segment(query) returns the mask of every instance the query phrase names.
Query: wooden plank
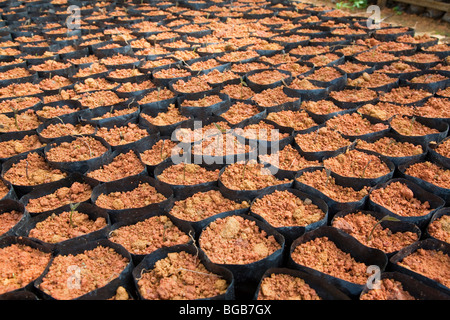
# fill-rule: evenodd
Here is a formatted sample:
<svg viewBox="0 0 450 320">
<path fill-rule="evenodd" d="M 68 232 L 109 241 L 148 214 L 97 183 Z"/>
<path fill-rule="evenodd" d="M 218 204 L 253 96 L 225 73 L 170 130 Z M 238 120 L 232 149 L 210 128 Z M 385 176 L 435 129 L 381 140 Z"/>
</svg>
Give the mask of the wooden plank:
<svg viewBox="0 0 450 320">
<path fill-rule="evenodd" d="M 410 4 L 414 5 L 431 9 L 434 9 L 446 12 L 450 12 L 450 3 L 434 1 L 435 0 L 394 0 L 392 1 Z M 384 0 L 380 0 L 380 2 L 382 1 Z"/>
</svg>

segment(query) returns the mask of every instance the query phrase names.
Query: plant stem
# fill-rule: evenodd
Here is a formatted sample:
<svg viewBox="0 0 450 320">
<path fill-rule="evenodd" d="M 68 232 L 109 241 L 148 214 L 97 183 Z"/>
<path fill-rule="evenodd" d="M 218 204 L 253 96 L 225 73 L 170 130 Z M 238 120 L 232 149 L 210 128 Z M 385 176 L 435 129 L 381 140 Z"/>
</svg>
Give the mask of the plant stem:
<svg viewBox="0 0 450 320">
<path fill-rule="evenodd" d="M 242 180 L 245 180 L 245 173 L 248 161 L 248 159 L 244 164 L 242 175 Z"/>
<path fill-rule="evenodd" d="M 315 144 L 319 133 L 319 129 L 321 128 L 318 128 L 315 133 L 314 140 L 314 142 Z"/>
<path fill-rule="evenodd" d="M 15 125 L 18 131 L 19 130 L 20 132 L 20 128 L 18 122 L 18 110 L 15 108 L 13 108 L 14 115 Z"/>
<path fill-rule="evenodd" d="M 416 118 L 414 117 L 412 117 L 410 127 L 410 133 L 414 132 L 413 131 L 413 127 L 416 120 Z"/>
<path fill-rule="evenodd" d="M 369 242 L 372 238 L 373 233 L 376 227 L 379 225 L 384 221 L 394 221 L 396 222 L 400 221 L 400 220 L 394 217 L 386 215 L 376 223 L 369 234 L 367 238 L 367 239 Z"/>
<path fill-rule="evenodd" d="M 296 162 L 297 158 L 294 158 L 294 159 L 289 166 L 287 170 L 290 170 L 293 164 Z"/>
<path fill-rule="evenodd" d="M 371 162 L 373 160 L 369 160 L 365 167 L 364 167 L 361 177 L 362 178 L 366 177 L 365 176 L 365 172 L 367 168 Z"/>
<path fill-rule="evenodd" d="M 163 232 L 162 239 L 164 243 L 166 240 L 166 229 L 168 229 L 168 226 L 165 224 L 164 224 L 163 228 Z"/>
<path fill-rule="evenodd" d="M 198 248 L 194 237 L 192 233 L 193 233 L 191 229 L 188 234 L 192 241 L 192 243 L 196 249 L 196 257 L 198 257 L 199 252 L 199 248 Z"/>
<path fill-rule="evenodd" d="M 396 142 L 394 139 L 391 139 L 389 143 L 387 145 L 383 152 L 383 153 L 387 153 L 386 152 L 391 145 Z"/>
<path fill-rule="evenodd" d="M 247 85 L 243 79 L 244 78 L 240 77 L 240 85 L 241 91 L 240 89 L 241 93 L 241 100 L 243 100 L 243 87 L 246 86 L 247 86 Z"/>
<path fill-rule="evenodd" d="M 29 173 L 28 168 L 29 164 L 27 160 L 24 161 L 26 161 L 26 165 L 25 170 L 27 179 L 30 180 L 29 175 Z"/>
<path fill-rule="evenodd" d="M 160 157 L 162 161 L 163 159 L 163 151 L 165 143 L 165 141 L 163 138 L 160 152 Z"/>
<path fill-rule="evenodd" d="M 214 124 L 218 130 L 219 130 L 223 133 L 224 133 L 227 131 L 220 126 L 220 125 L 214 122 Z"/>
<path fill-rule="evenodd" d="M 331 170 L 327 168 L 325 169 L 326 173 L 326 179 L 325 188 L 327 187 L 329 180 L 329 179 L 331 175 Z"/>
<path fill-rule="evenodd" d="M 57 119 L 64 125 L 65 124 L 63 120 L 58 116 L 53 117 Z"/>
<path fill-rule="evenodd" d="M 75 227 L 75 224 L 73 222 L 73 214 L 74 212 L 80 204 L 82 202 L 80 202 L 75 204 L 71 203 L 70 204 L 70 212 L 69 219 L 70 225 L 71 227 Z"/>
<path fill-rule="evenodd" d="M 82 135 L 80 141 L 81 141 L 88 147 L 89 151 L 89 157 L 92 158 L 92 152 L 89 144 L 82 138 L 84 138 Z"/>
</svg>

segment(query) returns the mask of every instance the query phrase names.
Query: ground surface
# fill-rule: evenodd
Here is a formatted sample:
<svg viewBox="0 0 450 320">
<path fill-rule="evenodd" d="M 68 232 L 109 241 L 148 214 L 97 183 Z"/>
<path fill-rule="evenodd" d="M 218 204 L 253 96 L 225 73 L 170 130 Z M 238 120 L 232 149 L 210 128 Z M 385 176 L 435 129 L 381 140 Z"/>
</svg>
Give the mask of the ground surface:
<svg viewBox="0 0 450 320">
<path fill-rule="evenodd" d="M 391 8 L 386 7 L 381 9 L 381 19 L 386 18 L 384 21 L 395 25 L 399 25 L 411 27 L 415 29 L 417 34 L 426 33 L 431 34 L 441 39 L 441 42 L 445 42 L 450 43 L 450 23 L 437 19 L 433 19 L 428 17 L 396 11 Z M 336 3 L 340 1 L 324 0 L 301 0 L 301 2 L 311 3 L 316 5 L 323 4 L 336 8 Z M 370 14 L 366 13 L 366 9 L 340 9 L 342 10 L 358 16 L 370 16 Z"/>
</svg>

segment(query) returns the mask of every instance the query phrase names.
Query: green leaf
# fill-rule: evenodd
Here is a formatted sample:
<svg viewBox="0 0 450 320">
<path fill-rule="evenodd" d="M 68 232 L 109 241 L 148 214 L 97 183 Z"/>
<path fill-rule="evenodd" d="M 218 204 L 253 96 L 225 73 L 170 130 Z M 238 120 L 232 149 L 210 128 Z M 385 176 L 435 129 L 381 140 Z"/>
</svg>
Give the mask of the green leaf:
<svg viewBox="0 0 450 320">
<path fill-rule="evenodd" d="M 77 203 L 70 203 L 70 209 L 71 211 L 75 211 L 81 203 L 81 202 Z"/>
<path fill-rule="evenodd" d="M 222 132 L 223 133 L 225 133 L 225 130 L 223 128 L 222 129 L 220 125 L 215 122 L 214 123 L 214 124 L 218 130 Z"/>
</svg>

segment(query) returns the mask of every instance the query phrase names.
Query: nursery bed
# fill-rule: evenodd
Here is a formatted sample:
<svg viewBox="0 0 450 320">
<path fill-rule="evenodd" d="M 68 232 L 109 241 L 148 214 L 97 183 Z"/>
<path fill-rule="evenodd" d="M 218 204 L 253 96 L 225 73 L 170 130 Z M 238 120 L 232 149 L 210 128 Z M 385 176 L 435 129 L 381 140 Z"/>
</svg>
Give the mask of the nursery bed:
<svg viewBox="0 0 450 320">
<path fill-rule="evenodd" d="M 449 99 L 450 49 L 432 37 L 414 37 L 414 28 L 386 24 L 375 31 L 365 27 L 365 19 L 331 7 L 294 1 L 275 0 L 201 1 L 197 0 L 165 1 L 6 1 L 0 1 L 1 30 L 0 49 L 0 271 L 0 294 L 1 299 L 28 294 L 39 300 L 196 300 L 287 300 L 450 299 L 450 254 L 448 208 L 450 204 Z M 66 23 L 69 3 L 80 7 L 81 25 L 71 31 Z M 65 290 L 68 265 L 79 271 L 82 281 L 76 290 Z M 371 267 L 380 268 L 383 293 L 367 287 Z M 413 261 L 432 256 L 429 273 Z"/>
</svg>

